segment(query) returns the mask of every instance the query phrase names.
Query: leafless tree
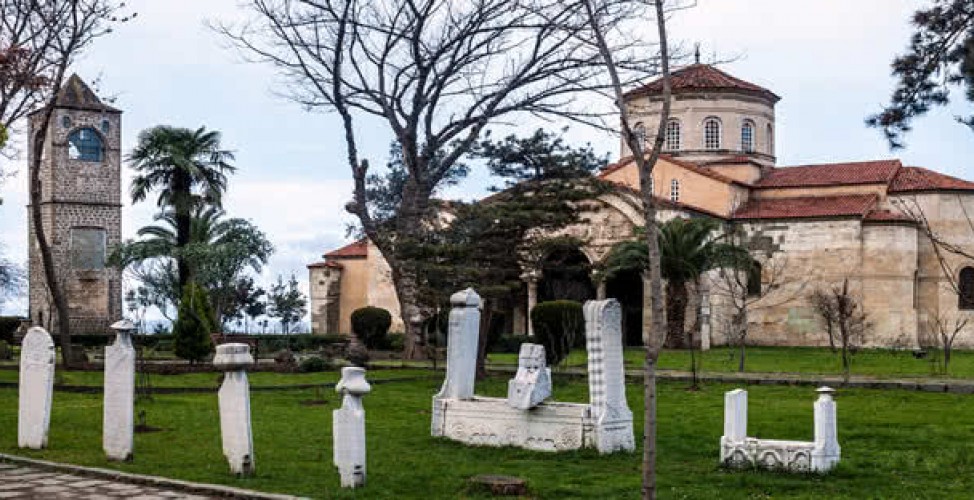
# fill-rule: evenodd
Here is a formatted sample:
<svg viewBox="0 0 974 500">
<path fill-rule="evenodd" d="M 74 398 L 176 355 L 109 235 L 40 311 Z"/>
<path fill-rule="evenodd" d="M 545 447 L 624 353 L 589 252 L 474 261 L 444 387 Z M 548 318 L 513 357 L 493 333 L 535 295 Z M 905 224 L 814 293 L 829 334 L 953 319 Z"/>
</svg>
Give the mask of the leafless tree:
<svg viewBox="0 0 974 500">
<path fill-rule="evenodd" d="M 72 367 L 68 306 L 63 287 L 55 268 L 49 241 L 42 222 L 40 165 L 45 139 L 54 110 L 57 94 L 63 83 L 68 68 L 96 39 L 110 32 L 112 24 L 127 20 L 116 15 L 124 5 L 110 0 L 0 0 L 0 56 L 6 58 L 6 72 L 0 74 L 0 123 L 6 128 L 29 114 L 34 126 L 34 136 L 27 139 L 31 152 L 29 190 L 31 215 L 34 233 L 43 266 L 46 285 L 57 313 L 56 329 L 60 339 L 63 361 L 66 367 Z"/>
<path fill-rule="evenodd" d="M 850 375 L 851 358 L 863 344 L 868 333 L 871 329 L 872 325 L 863 309 L 861 298 L 854 294 L 849 288 L 849 279 L 845 278 L 841 286 L 835 286 L 825 289 L 817 289 L 810 294 L 809 299 L 818 314 L 825 324 L 831 342 L 839 345 L 844 376 L 847 381 Z"/>
<path fill-rule="evenodd" d="M 958 336 L 966 331 L 969 319 L 960 314 L 952 314 L 941 311 L 926 311 L 926 319 L 927 335 L 921 334 L 919 341 L 921 347 L 938 349 L 942 351 L 943 356 L 942 363 L 942 373 L 945 375 L 949 374 L 949 366 L 954 342 Z"/>
<path fill-rule="evenodd" d="M 765 255 L 764 260 L 756 260 L 750 272 L 745 269 L 722 268 L 717 271 L 711 285 L 711 291 L 714 295 L 723 299 L 730 312 L 718 320 L 730 335 L 731 341 L 738 349 L 738 372 L 744 372 L 745 368 L 749 313 L 756 311 L 775 308 L 790 303 L 803 295 L 807 281 L 789 270 L 787 255 Z"/>
<path fill-rule="evenodd" d="M 459 168 L 458 163 L 489 124 L 512 124 L 525 115 L 581 121 L 605 128 L 604 115 L 575 98 L 581 92 L 607 92 L 611 87 L 605 78 L 605 64 L 585 34 L 588 27 L 579 11 L 581 3 L 556 0 L 476 0 L 460 2 L 449 0 L 248 0 L 253 19 L 242 24 L 214 26 L 252 59 L 274 65 L 287 81 L 285 94 L 305 107 L 336 112 L 341 119 L 348 163 L 354 178 L 353 200 L 345 206 L 358 220 L 365 235 L 377 246 L 390 267 L 406 330 L 404 357 L 418 358 L 423 320 L 432 314 L 417 297 L 423 278 L 406 255 L 423 238 L 435 208 L 430 196 Z M 390 217 L 381 218 L 370 208 L 369 161 L 359 155 L 365 137 L 374 136 L 376 119 L 386 125 L 401 147 L 405 173 L 396 205 Z M 637 43 L 626 39 L 611 47 L 625 54 L 626 67 L 641 68 L 647 58 Z M 606 21 L 612 25 L 623 21 L 617 17 Z"/>
<path fill-rule="evenodd" d="M 648 248 L 648 265 L 651 324 L 648 334 L 644 364 L 644 406 L 645 420 L 643 438 L 642 497 L 646 499 L 656 498 L 656 433 L 657 429 L 656 408 L 657 400 L 656 367 L 661 347 L 666 335 L 665 309 L 660 264 L 659 229 L 656 223 L 656 205 L 652 190 L 652 173 L 663 146 L 665 126 L 669 118 L 671 105 L 670 54 L 666 28 L 666 17 L 668 12 L 689 6 L 679 4 L 677 0 L 665 0 L 647 1 L 581 0 L 589 26 L 589 39 L 597 48 L 611 83 L 611 97 L 620 116 L 620 134 L 632 154 L 639 173 L 640 191 L 644 218 L 647 222 L 646 240 Z M 657 54 L 663 87 L 658 128 L 648 149 L 643 133 L 637 133 L 625 96 L 628 87 L 623 76 L 627 68 L 623 54 L 613 47 L 612 39 L 619 36 L 626 37 L 629 33 L 619 33 L 614 21 L 620 15 L 643 22 L 654 18 L 657 29 Z"/>
</svg>

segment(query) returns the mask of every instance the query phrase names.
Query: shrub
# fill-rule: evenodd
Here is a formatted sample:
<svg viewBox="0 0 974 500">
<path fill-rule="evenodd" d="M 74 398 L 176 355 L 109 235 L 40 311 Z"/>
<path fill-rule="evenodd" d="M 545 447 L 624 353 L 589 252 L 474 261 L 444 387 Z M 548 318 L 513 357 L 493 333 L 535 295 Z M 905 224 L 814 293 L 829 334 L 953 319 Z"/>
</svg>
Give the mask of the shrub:
<svg viewBox="0 0 974 500">
<path fill-rule="evenodd" d="M 21 324 L 22 318 L 14 316 L 0 316 L 0 340 L 8 342 L 12 342 L 15 333 Z"/>
<path fill-rule="evenodd" d="M 308 373 L 313 372 L 322 372 L 331 368 L 331 363 L 319 356 L 310 356 L 301 361 L 300 366 L 300 371 Z"/>
<path fill-rule="evenodd" d="M 213 315 L 206 292 L 203 288 L 191 282 L 185 287 L 178 311 L 178 317 L 173 328 L 173 344 L 175 356 L 195 362 L 204 359 L 212 350 L 210 335 L 213 329 L 212 319 Z"/>
<path fill-rule="evenodd" d="M 490 345 L 488 345 L 488 352 L 495 353 L 512 353 L 517 354 L 520 348 L 520 344 L 530 339 L 524 335 L 505 334 L 496 337 Z"/>
<path fill-rule="evenodd" d="M 353 332 L 360 341 L 369 349 L 380 349 L 386 347 L 388 342 L 387 336 L 392 320 L 391 315 L 386 309 L 370 306 L 354 310 L 351 316 L 351 324 Z"/>
<path fill-rule="evenodd" d="M 566 300 L 544 302 L 535 306 L 530 315 L 536 342 L 544 346 L 548 365 L 553 366 L 558 364 L 567 357 L 573 347 L 581 344 L 584 340 L 584 330 L 585 324 L 582 306 L 579 302 Z"/>
<path fill-rule="evenodd" d="M 402 352 L 404 349 L 404 341 L 405 335 L 402 333 L 394 333 L 387 336 L 387 348 L 392 351 L 398 352 Z"/>
</svg>

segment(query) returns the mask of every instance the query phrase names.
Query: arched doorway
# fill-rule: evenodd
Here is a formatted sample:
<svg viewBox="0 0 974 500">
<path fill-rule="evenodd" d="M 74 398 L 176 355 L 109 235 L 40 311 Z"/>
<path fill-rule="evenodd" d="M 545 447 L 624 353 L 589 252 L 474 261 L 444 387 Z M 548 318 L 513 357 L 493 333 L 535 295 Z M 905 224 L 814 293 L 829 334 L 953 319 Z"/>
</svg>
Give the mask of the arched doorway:
<svg viewBox="0 0 974 500">
<path fill-rule="evenodd" d="M 573 300 L 583 303 L 596 297 L 596 291 L 590 277 L 591 264 L 586 256 L 576 247 L 566 245 L 557 247 L 550 251 L 542 263 L 542 272 L 538 287 L 538 302 L 557 300 Z"/>
<path fill-rule="evenodd" d="M 606 282 L 606 297 L 616 299 L 620 303 L 622 310 L 622 329 L 626 346 L 643 346 L 642 330 L 644 291 L 642 275 L 636 270 L 626 270 L 618 273 Z"/>
</svg>

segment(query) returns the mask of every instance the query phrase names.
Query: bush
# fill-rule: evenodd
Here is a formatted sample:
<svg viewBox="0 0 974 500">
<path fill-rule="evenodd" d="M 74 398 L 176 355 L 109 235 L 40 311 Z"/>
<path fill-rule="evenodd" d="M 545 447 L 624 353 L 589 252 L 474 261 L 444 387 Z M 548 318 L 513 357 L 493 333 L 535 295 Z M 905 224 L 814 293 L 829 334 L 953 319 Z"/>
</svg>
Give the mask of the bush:
<svg viewBox="0 0 974 500">
<path fill-rule="evenodd" d="M 9 343 L 13 341 L 13 336 L 21 324 L 22 318 L 14 316 L 0 316 L 0 339 Z"/>
<path fill-rule="evenodd" d="M 520 348 L 520 344 L 530 339 L 524 335 L 505 334 L 497 337 L 488 346 L 488 352 L 495 353 L 510 353 L 517 354 Z"/>
<path fill-rule="evenodd" d="M 321 357 L 316 356 L 312 356 L 304 359 L 300 364 L 300 371 L 308 373 L 313 372 L 322 372 L 331 368 L 331 363 Z"/>
<path fill-rule="evenodd" d="M 178 310 L 178 317 L 173 328 L 173 344 L 175 356 L 195 362 L 203 360 L 213 350 L 210 335 L 213 330 L 213 316 L 207 294 L 203 288 L 192 282 L 186 285 Z"/>
<path fill-rule="evenodd" d="M 387 347 L 388 343 L 387 335 L 392 321 L 391 314 L 386 310 L 382 308 L 368 306 L 353 311 L 351 318 L 351 324 L 353 332 L 360 341 L 369 349 L 381 349 Z"/>
<path fill-rule="evenodd" d="M 558 364 L 567 357 L 573 347 L 581 345 L 584 341 L 584 332 L 585 324 L 582 306 L 579 302 L 566 300 L 539 303 L 532 311 L 530 315 L 536 342 L 544 346 L 548 365 L 553 366 Z"/>
<path fill-rule="evenodd" d="M 387 347 L 390 351 L 401 352 L 404 350 L 404 343 L 405 335 L 402 333 L 395 333 L 387 335 Z"/>
</svg>

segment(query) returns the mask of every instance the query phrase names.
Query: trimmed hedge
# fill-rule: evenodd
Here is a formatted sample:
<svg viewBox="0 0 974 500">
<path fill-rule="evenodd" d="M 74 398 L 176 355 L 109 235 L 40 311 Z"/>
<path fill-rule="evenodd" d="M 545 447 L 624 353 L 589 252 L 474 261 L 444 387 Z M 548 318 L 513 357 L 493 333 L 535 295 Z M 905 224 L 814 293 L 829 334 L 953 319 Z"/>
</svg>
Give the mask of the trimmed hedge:
<svg viewBox="0 0 974 500">
<path fill-rule="evenodd" d="M 560 300 L 537 304 L 531 312 L 531 321 L 536 342 L 542 344 L 545 348 L 547 362 L 549 366 L 555 366 L 565 359 L 573 347 L 583 346 L 585 339 L 584 331 L 585 325 L 582 303 L 569 300 Z"/>
<path fill-rule="evenodd" d="M 369 306 L 354 310 L 351 315 L 351 324 L 353 332 L 360 341 L 370 350 L 377 349 L 383 349 L 388 347 L 388 334 L 392 321 L 391 315 L 386 309 Z"/>
<path fill-rule="evenodd" d="M 0 316 L 0 339 L 9 343 L 12 342 L 14 334 L 21 324 L 22 318 L 14 316 Z"/>
</svg>

